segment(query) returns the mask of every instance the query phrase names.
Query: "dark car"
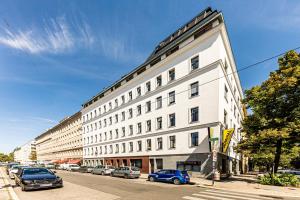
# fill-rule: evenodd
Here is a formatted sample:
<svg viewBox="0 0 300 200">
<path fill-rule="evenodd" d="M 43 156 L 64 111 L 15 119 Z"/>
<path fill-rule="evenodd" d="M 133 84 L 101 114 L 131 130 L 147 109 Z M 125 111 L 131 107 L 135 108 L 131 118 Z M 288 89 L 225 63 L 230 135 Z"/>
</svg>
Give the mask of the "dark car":
<svg viewBox="0 0 300 200">
<path fill-rule="evenodd" d="M 149 174 L 148 179 L 148 180 L 152 182 L 157 181 L 165 182 L 169 182 L 173 183 L 177 185 L 182 184 L 186 184 L 190 182 L 190 178 L 187 172 L 188 171 L 175 170 L 171 169 L 167 169 L 165 170 L 161 170 L 155 173 L 153 173 Z"/>
<path fill-rule="evenodd" d="M 76 171 L 83 173 L 91 173 L 93 169 L 92 167 L 86 166 L 80 166 L 80 168 Z"/>
<path fill-rule="evenodd" d="M 55 175 L 52 171 L 45 168 L 20 168 L 18 172 L 15 176 L 15 184 L 21 186 L 22 191 L 38 189 L 44 188 L 48 188 L 63 187 L 63 181 L 60 177 Z"/>
</svg>

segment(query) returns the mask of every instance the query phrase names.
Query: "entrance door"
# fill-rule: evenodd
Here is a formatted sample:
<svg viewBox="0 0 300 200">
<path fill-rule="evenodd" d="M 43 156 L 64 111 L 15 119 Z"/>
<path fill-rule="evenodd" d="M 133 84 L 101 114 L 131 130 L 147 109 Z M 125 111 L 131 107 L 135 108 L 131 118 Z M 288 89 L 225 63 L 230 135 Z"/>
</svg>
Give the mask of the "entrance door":
<svg viewBox="0 0 300 200">
<path fill-rule="evenodd" d="M 154 173 L 154 168 L 155 170 L 154 165 L 154 159 L 150 159 L 150 165 L 151 173 Z"/>
</svg>

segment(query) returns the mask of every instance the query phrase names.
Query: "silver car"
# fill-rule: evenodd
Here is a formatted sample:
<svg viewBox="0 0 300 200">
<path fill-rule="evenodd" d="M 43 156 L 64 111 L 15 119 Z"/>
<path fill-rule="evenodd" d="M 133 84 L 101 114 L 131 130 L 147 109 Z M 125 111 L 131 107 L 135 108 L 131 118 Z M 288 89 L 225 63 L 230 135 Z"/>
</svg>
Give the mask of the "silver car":
<svg viewBox="0 0 300 200">
<path fill-rule="evenodd" d="M 106 175 L 110 175 L 115 169 L 115 167 L 114 166 L 110 166 L 106 165 L 107 166 L 98 165 L 100 166 L 96 166 L 92 171 L 92 174 L 97 174 Z"/>
<path fill-rule="evenodd" d="M 136 167 L 124 166 L 126 167 L 120 167 L 115 169 L 111 174 L 111 176 L 119 177 L 130 178 L 139 178 L 140 176 L 140 169 Z"/>
</svg>

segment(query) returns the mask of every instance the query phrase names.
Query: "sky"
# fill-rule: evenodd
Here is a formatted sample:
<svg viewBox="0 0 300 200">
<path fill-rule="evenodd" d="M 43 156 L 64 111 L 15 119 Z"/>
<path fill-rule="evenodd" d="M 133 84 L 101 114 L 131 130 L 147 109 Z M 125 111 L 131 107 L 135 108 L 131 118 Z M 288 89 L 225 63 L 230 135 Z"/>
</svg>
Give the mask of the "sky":
<svg viewBox="0 0 300 200">
<path fill-rule="evenodd" d="M 235 0 L 222 1 L 202 0 L 126 0 L 87 1 L 71 0 L 67 1 L 53 0 L 2 0 L 0 8 L 0 152 L 9 153 L 16 147 L 24 144 L 55 125 L 64 118 L 71 115 L 80 110 L 83 103 L 133 69 L 143 63 L 158 43 L 208 6 L 221 11 L 224 16 L 236 63 L 238 69 L 294 48 L 300 46 L 300 1 L 294 0 L 239 1 Z M 243 89 L 248 89 L 255 85 L 259 84 L 268 77 L 269 73 L 277 68 L 276 59 L 271 61 L 261 64 L 239 73 Z"/>
</svg>

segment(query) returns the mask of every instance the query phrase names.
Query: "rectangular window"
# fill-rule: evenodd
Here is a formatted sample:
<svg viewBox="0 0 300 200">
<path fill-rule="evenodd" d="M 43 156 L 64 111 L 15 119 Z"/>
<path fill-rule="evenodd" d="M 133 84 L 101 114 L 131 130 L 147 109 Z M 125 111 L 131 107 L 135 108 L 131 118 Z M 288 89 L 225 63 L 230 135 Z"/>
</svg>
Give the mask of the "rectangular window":
<svg viewBox="0 0 300 200">
<path fill-rule="evenodd" d="M 125 96 L 123 94 L 121 97 L 122 104 L 125 104 Z"/>
<path fill-rule="evenodd" d="M 224 97 L 225 99 L 228 103 L 228 90 L 226 85 L 225 84 L 225 88 Z"/>
<path fill-rule="evenodd" d="M 157 169 L 163 169 L 163 159 L 157 159 L 155 160 L 156 162 Z"/>
<path fill-rule="evenodd" d="M 133 152 L 133 142 L 129 142 L 129 152 Z"/>
<path fill-rule="evenodd" d="M 236 106 L 234 106 L 234 117 L 236 117 Z"/>
<path fill-rule="evenodd" d="M 137 87 L 136 91 L 137 89 L 137 97 L 141 96 L 141 87 Z"/>
<path fill-rule="evenodd" d="M 162 97 L 160 96 L 161 97 L 157 97 L 156 100 L 156 109 L 158 109 L 162 108 Z"/>
<path fill-rule="evenodd" d="M 157 120 L 157 130 L 163 129 L 162 128 L 162 117 L 158 117 Z"/>
<path fill-rule="evenodd" d="M 119 144 L 116 144 L 115 147 L 115 153 L 119 153 Z"/>
<path fill-rule="evenodd" d="M 116 139 L 119 138 L 119 134 L 118 129 L 115 129 L 115 137 Z"/>
<path fill-rule="evenodd" d="M 104 127 L 108 126 L 107 125 L 107 121 L 108 120 L 104 119 Z"/>
<path fill-rule="evenodd" d="M 106 113 L 106 105 L 104 105 L 103 110 L 104 108 L 104 113 Z"/>
<path fill-rule="evenodd" d="M 142 151 L 142 141 L 137 141 L 137 151 Z"/>
<path fill-rule="evenodd" d="M 173 91 L 169 93 L 169 105 L 171 105 L 175 103 L 175 91 Z"/>
<path fill-rule="evenodd" d="M 110 145 L 110 154 L 114 153 L 113 152 L 113 145 Z"/>
<path fill-rule="evenodd" d="M 125 137 L 125 134 L 126 130 L 125 132 L 125 127 L 122 127 L 122 137 Z"/>
<path fill-rule="evenodd" d="M 133 99 L 132 92 L 131 90 L 128 94 L 129 100 L 127 101 L 131 101 Z"/>
<path fill-rule="evenodd" d="M 227 122 L 227 112 L 228 111 L 224 110 L 224 121 L 223 119 L 225 128 L 227 128 L 228 127 Z"/>
<path fill-rule="evenodd" d="M 169 148 L 172 149 L 176 148 L 176 140 L 175 136 L 169 136 Z"/>
<path fill-rule="evenodd" d="M 169 127 L 174 127 L 176 124 L 175 113 L 171 114 L 169 116 Z"/>
<path fill-rule="evenodd" d="M 118 99 L 115 99 L 115 106 L 117 109 L 118 105 Z"/>
<path fill-rule="evenodd" d="M 150 112 L 151 110 L 151 101 L 147 101 L 149 102 L 146 102 L 146 112 Z"/>
<path fill-rule="evenodd" d="M 199 137 L 198 132 L 193 132 L 195 133 L 191 133 L 191 143 L 190 141 L 191 147 L 199 146 L 197 145 L 199 144 L 198 141 Z"/>
<path fill-rule="evenodd" d="M 191 97 L 194 97 L 199 95 L 199 87 L 198 82 L 194 82 L 196 83 L 192 83 L 190 86 L 191 92 Z"/>
<path fill-rule="evenodd" d="M 106 142 L 107 138 L 107 132 L 105 132 L 104 135 L 104 139 Z"/>
<path fill-rule="evenodd" d="M 171 81 L 175 80 L 175 69 L 171 69 L 171 71 L 170 69 L 168 73 L 169 75 L 169 81 Z"/>
<path fill-rule="evenodd" d="M 162 150 L 163 148 L 163 144 L 162 137 L 158 137 L 160 138 L 157 138 L 157 150 Z"/>
<path fill-rule="evenodd" d="M 104 153 L 107 154 L 107 146 L 106 147 L 105 145 L 104 150 L 105 148 Z"/>
<path fill-rule="evenodd" d="M 128 117 L 129 119 L 133 117 L 133 111 L 131 107 L 129 110 L 129 116 Z"/>
<path fill-rule="evenodd" d="M 146 131 L 149 132 L 151 131 L 151 120 L 147 120 L 146 123 L 146 128 L 147 126 Z"/>
<path fill-rule="evenodd" d="M 137 125 L 137 132 L 138 134 L 142 133 L 142 125 L 143 124 L 139 123 Z"/>
<path fill-rule="evenodd" d="M 109 102 L 109 107 L 110 111 L 112 108 L 112 104 L 113 103 Z"/>
<path fill-rule="evenodd" d="M 162 85 L 162 76 L 161 75 L 157 77 L 156 78 L 156 86 L 159 87 Z"/>
<path fill-rule="evenodd" d="M 125 153 L 126 151 L 126 147 L 125 143 L 122 143 L 122 153 Z"/>
<path fill-rule="evenodd" d="M 141 115 L 141 111 L 142 113 L 141 109 L 142 111 L 141 106 L 142 105 L 138 105 L 137 108 L 137 116 Z"/>
<path fill-rule="evenodd" d="M 112 125 L 112 117 L 109 117 L 109 124 Z"/>
<path fill-rule="evenodd" d="M 191 61 L 191 69 L 194 70 L 199 68 L 199 56 L 196 56 L 192 58 Z"/>
<path fill-rule="evenodd" d="M 225 61 L 225 67 L 224 65 L 226 76 L 228 72 L 228 65 L 226 59 Z"/>
<path fill-rule="evenodd" d="M 118 123 L 118 114 L 115 114 L 115 123 Z"/>
<path fill-rule="evenodd" d="M 109 138 L 111 141 L 112 137 L 112 131 L 110 131 L 110 136 Z"/>
<path fill-rule="evenodd" d="M 151 149 L 151 139 L 147 139 L 146 141 L 147 145 L 147 151 L 150 151 Z"/>
<path fill-rule="evenodd" d="M 129 125 L 129 135 L 133 135 L 133 125 Z"/>
<path fill-rule="evenodd" d="M 151 90 L 151 82 L 150 81 L 146 83 L 146 92 L 150 92 Z"/>
<path fill-rule="evenodd" d="M 191 108 L 191 122 L 198 122 L 199 120 L 199 108 L 197 107 L 193 107 L 195 108 Z"/>
</svg>

